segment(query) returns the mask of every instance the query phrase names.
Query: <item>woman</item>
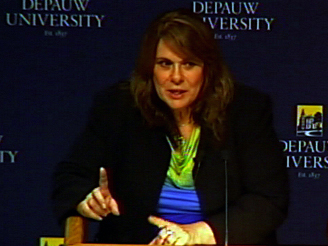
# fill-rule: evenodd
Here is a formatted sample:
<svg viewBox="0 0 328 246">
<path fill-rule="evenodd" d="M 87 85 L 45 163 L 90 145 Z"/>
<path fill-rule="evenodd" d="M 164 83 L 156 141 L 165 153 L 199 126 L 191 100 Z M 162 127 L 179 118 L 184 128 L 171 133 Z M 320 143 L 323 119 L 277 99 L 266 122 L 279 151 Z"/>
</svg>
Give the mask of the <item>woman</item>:
<svg viewBox="0 0 328 246">
<path fill-rule="evenodd" d="M 61 220 L 75 213 L 101 221 L 98 241 L 111 243 L 192 244 L 221 244 L 229 231 L 229 244 L 276 244 L 275 230 L 285 218 L 287 209 L 287 177 L 280 148 L 272 126 L 272 119 L 269 99 L 264 95 L 250 88 L 234 83 L 221 58 L 212 31 L 197 15 L 185 10 L 167 12 L 154 21 L 146 32 L 141 51 L 131 82 L 118 84 L 102 92 L 96 97 L 86 129 L 73 147 L 67 159 L 58 165 L 55 175 L 55 188 L 53 194 L 55 211 Z"/>
</svg>

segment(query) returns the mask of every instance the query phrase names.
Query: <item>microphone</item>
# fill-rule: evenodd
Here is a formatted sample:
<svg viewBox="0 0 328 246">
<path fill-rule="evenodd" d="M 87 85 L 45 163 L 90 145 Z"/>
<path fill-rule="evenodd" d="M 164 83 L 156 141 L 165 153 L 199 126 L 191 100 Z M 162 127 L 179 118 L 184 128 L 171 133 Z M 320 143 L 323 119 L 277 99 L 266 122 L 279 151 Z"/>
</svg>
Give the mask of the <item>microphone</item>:
<svg viewBox="0 0 328 246">
<path fill-rule="evenodd" d="M 225 149 L 221 151 L 221 155 L 224 162 L 225 188 L 225 237 L 224 246 L 228 246 L 228 236 L 229 232 L 228 227 L 228 169 L 229 151 Z M 204 155 L 204 151 L 202 150 L 200 150 L 197 154 L 195 158 L 193 158 L 194 162 L 197 166 L 194 167 L 195 172 L 194 173 L 194 182 L 196 179 L 199 171 L 200 165 Z"/>
<path fill-rule="evenodd" d="M 228 165 L 229 155 L 228 150 L 224 150 L 221 152 L 224 163 L 225 179 L 225 237 L 224 246 L 228 246 L 228 231 L 229 233 L 228 226 Z"/>
</svg>

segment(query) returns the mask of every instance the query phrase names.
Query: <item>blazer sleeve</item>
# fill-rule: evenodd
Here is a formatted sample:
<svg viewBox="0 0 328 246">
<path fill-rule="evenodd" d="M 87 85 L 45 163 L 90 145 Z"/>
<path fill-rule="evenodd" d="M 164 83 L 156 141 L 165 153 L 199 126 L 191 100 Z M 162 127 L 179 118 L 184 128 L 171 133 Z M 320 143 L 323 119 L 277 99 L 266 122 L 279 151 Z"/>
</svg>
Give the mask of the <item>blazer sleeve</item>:
<svg viewBox="0 0 328 246">
<path fill-rule="evenodd" d="M 83 132 L 76 140 L 65 159 L 56 166 L 53 178 L 53 189 L 52 193 L 53 209 L 56 216 L 60 223 L 67 217 L 71 215 L 77 214 L 76 207 L 85 197 L 89 193 L 98 186 L 99 172 L 100 167 L 110 168 L 115 161 L 116 155 L 116 149 L 124 127 L 124 116 L 123 112 L 128 113 L 123 109 L 125 102 L 121 99 L 126 98 L 126 92 L 123 96 L 121 91 L 116 86 L 103 91 L 95 96 L 94 102 L 89 114 L 88 122 Z"/>
<path fill-rule="evenodd" d="M 275 231 L 279 225 L 283 222 L 287 215 L 288 195 L 288 187 L 287 170 L 285 164 L 282 150 L 273 128 L 271 102 L 268 96 L 246 88 L 241 92 L 237 90 L 236 100 L 233 105 L 231 117 L 232 137 L 232 154 L 228 169 L 231 163 L 237 167 L 233 170 L 238 173 L 240 185 L 239 195 L 236 200 L 229 199 L 228 216 L 228 227 L 229 243 L 234 244 L 256 244 L 267 243 L 270 237 L 275 238 Z M 223 242 L 225 237 L 225 214 L 223 212 L 209 217 L 209 224 L 215 228 L 219 233 L 221 242 Z M 229 194 L 234 194 L 237 192 L 229 190 Z"/>
</svg>

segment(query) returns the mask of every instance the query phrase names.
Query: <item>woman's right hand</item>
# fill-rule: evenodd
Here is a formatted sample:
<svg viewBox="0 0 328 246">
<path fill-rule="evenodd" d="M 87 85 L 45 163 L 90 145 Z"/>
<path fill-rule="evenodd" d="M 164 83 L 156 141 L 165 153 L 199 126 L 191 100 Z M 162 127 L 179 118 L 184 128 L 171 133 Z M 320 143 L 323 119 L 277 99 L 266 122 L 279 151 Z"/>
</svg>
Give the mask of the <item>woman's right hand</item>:
<svg viewBox="0 0 328 246">
<path fill-rule="evenodd" d="M 106 169 L 102 167 L 100 169 L 99 186 L 89 193 L 83 201 L 79 203 L 77 207 L 77 211 L 84 217 L 91 218 L 97 220 L 101 220 L 109 214 L 112 213 L 117 216 L 120 215 L 117 203 L 110 193 L 108 185 L 108 179 Z"/>
</svg>

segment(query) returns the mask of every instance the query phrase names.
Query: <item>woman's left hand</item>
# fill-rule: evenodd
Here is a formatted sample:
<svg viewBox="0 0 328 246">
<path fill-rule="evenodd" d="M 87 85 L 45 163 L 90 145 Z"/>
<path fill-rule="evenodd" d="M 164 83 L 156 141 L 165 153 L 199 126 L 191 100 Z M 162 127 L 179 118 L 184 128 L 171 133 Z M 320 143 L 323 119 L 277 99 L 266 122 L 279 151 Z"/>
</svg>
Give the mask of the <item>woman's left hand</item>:
<svg viewBox="0 0 328 246">
<path fill-rule="evenodd" d="M 160 228 L 161 229 L 157 236 L 150 242 L 150 245 L 162 245 L 166 244 L 177 245 L 183 245 L 204 244 L 216 244 L 215 238 L 211 228 L 206 222 L 202 221 L 190 224 L 179 224 L 167 221 L 158 217 L 150 216 L 148 219 L 150 223 Z"/>
</svg>

